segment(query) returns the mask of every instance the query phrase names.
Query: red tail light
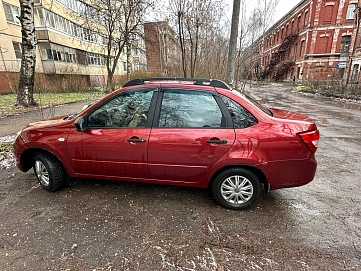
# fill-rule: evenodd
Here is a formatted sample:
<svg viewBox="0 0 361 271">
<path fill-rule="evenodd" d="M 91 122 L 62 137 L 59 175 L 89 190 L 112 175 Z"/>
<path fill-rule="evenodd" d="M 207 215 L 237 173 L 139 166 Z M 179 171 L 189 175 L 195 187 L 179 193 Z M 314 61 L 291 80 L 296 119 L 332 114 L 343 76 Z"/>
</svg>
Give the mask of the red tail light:
<svg viewBox="0 0 361 271">
<path fill-rule="evenodd" d="M 318 146 L 318 142 L 320 137 L 319 130 L 313 130 L 315 131 L 308 132 L 304 132 L 299 134 L 299 135 L 305 144 L 312 153 L 316 152 Z"/>
</svg>

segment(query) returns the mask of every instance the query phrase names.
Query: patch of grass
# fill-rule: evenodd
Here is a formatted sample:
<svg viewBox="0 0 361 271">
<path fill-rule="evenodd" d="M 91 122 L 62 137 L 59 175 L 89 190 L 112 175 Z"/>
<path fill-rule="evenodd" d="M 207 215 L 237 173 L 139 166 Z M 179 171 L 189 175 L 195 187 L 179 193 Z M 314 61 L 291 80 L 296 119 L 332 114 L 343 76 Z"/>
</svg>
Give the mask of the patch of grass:
<svg viewBox="0 0 361 271">
<path fill-rule="evenodd" d="M 7 152 L 12 152 L 12 142 L 0 142 L 0 153 Z"/>
<path fill-rule="evenodd" d="M 91 92 L 87 93 L 52 93 L 34 94 L 34 98 L 37 103 L 39 107 L 53 106 L 68 103 L 80 101 L 84 101 L 98 99 L 104 97 L 105 94 L 100 92 Z M 15 105 L 17 98 L 16 94 L 5 94 L 0 96 L 0 117 L 5 116 L 11 115 L 23 112 L 25 112 L 31 108 L 27 108 L 16 106 Z"/>
<path fill-rule="evenodd" d="M 302 85 L 298 86 L 293 87 L 293 88 L 292 90 L 297 92 L 302 91 L 310 91 L 311 89 L 311 87 Z"/>
</svg>

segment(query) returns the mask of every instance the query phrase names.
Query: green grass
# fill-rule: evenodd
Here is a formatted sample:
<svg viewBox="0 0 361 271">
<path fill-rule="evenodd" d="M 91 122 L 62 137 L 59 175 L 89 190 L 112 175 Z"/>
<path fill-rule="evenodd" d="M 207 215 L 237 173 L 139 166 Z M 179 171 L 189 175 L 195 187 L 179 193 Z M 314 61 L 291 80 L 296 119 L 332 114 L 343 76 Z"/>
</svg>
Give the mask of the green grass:
<svg viewBox="0 0 361 271">
<path fill-rule="evenodd" d="M 309 86 L 299 85 L 301 86 L 297 86 L 293 87 L 293 90 L 297 92 L 298 91 L 309 91 L 311 88 Z"/>
<path fill-rule="evenodd" d="M 39 107 L 53 106 L 73 102 L 80 101 L 84 101 L 98 99 L 104 97 L 105 94 L 100 92 L 95 92 L 91 93 L 54 93 L 34 94 L 34 98 L 37 103 Z M 25 112 L 31 108 L 27 108 L 16 106 L 14 106 L 17 99 L 16 94 L 6 94 L 4 95 L 0 95 L 0 117 L 5 116 L 16 114 L 18 113 Z"/>
<path fill-rule="evenodd" d="M 0 154 L 4 152 L 11 152 L 12 150 L 12 142 L 0 142 Z"/>
</svg>

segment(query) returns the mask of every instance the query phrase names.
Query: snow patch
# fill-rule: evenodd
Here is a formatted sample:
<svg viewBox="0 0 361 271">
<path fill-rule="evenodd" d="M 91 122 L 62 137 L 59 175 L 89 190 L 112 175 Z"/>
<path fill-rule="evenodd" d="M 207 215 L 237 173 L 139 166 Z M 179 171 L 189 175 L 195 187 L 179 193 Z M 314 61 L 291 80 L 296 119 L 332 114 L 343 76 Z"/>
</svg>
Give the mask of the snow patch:
<svg viewBox="0 0 361 271">
<path fill-rule="evenodd" d="M 15 156 L 14 155 L 12 151 L 1 151 L 0 154 L 0 169 L 7 169 L 15 166 L 16 164 Z M 5 137 L 0 137 L 0 142 L 3 143 L 11 143 L 15 141 L 16 135 L 17 134 L 12 134 L 14 135 L 3 136 Z"/>
</svg>

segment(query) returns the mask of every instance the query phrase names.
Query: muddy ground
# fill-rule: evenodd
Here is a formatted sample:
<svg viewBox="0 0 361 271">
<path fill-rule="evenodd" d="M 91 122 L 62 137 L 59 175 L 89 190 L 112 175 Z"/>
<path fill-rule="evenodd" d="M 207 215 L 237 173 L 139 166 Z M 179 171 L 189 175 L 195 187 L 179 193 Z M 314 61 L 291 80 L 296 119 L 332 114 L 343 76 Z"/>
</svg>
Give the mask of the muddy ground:
<svg viewBox="0 0 361 271">
<path fill-rule="evenodd" d="M 306 113 L 316 121 L 321 133 L 321 139 L 317 155 L 319 165 L 314 182 L 302 187 L 274 191 L 264 196 L 258 205 L 248 211 L 232 211 L 221 208 L 212 199 L 206 190 L 200 189 L 94 180 L 80 180 L 73 185 L 55 193 L 46 192 L 38 185 L 33 172 L 23 173 L 14 167 L 0 170 L 0 270 L 201 270 L 361 270 L 361 198 L 360 194 L 361 166 L 361 103 L 293 93 L 287 85 L 251 87 L 250 93 L 268 105 Z M 1 121 L 2 126 L 22 121 L 22 117 L 8 117 L 6 121 Z"/>
</svg>

